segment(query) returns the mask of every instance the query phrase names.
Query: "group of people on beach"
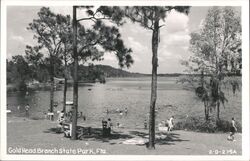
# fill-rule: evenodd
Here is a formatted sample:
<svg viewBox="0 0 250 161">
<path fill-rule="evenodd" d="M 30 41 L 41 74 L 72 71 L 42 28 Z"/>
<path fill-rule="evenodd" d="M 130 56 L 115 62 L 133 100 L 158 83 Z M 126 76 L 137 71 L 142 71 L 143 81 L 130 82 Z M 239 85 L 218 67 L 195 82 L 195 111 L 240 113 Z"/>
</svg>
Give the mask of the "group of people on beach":
<svg viewBox="0 0 250 161">
<path fill-rule="evenodd" d="M 111 122 L 111 118 L 109 118 L 106 120 L 103 118 L 102 120 L 103 136 L 110 136 L 111 135 L 111 131 L 113 127 L 113 123 Z"/>
<path fill-rule="evenodd" d="M 124 116 L 123 115 L 127 116 L 128 113 L 128 109 L 126 108 L 123 110 L 118 108 L 114 110 L 109 110 L 107 107 L 106 112 L 107 115 L 111 113 L 115 113 L 119 114 L 120 117 Z"/>
<path fill-rule="evenodd" d="M 166 120 L 162 120 L 158 125 L 159 130 L 160 132 L 162 127 L 166 127 L 167 131 L 172 131 L 174 127 L 174 116 L 171 116 L 170 118 L 165 121 Z"/>
<path fill-rule="evenodd" d="M 24 107 L 25 112 L 25 116 L 28 117 L 29 117 L 30 104 L 29 106 L 28 102 Z M 21 106 L 19 105 L 16 107 L 19 112 L 20 112 L 21 108 Z M 8 108 L 8 103 L 7 105 L 7 110 Z"/>
<path fill-rule="evenodd" d="M 159 131 L 161 127 L 164 127 L 168 131 L 172 131 L 174 127 L 174 116 L 171 116 L 170 118 L 165 121 L 166 120 L 162 120 L 158 125 Z M 235 134 L 237 131 L 236 125 L 234 117 L 231 119 L 230 128 L 230 133 L 228 137 L 227 136 L 227 140 L 232 141 L 236 141 L 235 138 Z M 58 112 L 58 120 L 59 126 L 62 126 L 63 122 L 65 122 L 65 115 L 63 110 Z M 119 114 L 122 118 L 123 115 L 127 115 L 128 111 L 128 110 L 126 107 L 124 110 L 116 109 L 115 112 Z M 113 128 L 113 123 L 111 122 L 111 118 L 108 118 L 107 121 L 107 125 L 108 133 L 111 133 L 111 129 Z M 25 110 L 25 116 L 28 117 L 29 117 L 29 115 L 30 105 L 27 103 L 24 108 Z M 144 129 L 147 129 L 148 127 L 148 122 L 146 118 L 144 121 Z M 118 121 L 117 124 L 116 124 L 118 128 L 122 126 Z M 20 105 L 18 105 L 17 108 L 18 111 L 22 110 L 21 109 Z M 107 108 L 107 113 L 108 115 L 111 111 L 110 112 Z M 86 120 L 86 118 L 87 117 L 83 116 L 83 119 Z M 82 116 L 82 111 L 81 114 Z"/>
<path fill-rule="evenodd" d="M 111 110 L 110 111 L 107 107 L 106 111 L 106 115 L 109 116 L 109 114 L 118 114 L 121 119 L 123 116 L 127 116 L 128 112 L 128 109 L 127 108 L 123 109 L 119 109 L 119 108 Z M 108 128 L 112 129 L 111 128 L 113 127 L 113 123 L 111 122 L 111 118 L 108 118 L 108 122 L 107 120 L 108 124 Z M 119 128 L 123 126 L 120 122 L 117 122 L 116 125 L 117 128 Z"/>
</svg>

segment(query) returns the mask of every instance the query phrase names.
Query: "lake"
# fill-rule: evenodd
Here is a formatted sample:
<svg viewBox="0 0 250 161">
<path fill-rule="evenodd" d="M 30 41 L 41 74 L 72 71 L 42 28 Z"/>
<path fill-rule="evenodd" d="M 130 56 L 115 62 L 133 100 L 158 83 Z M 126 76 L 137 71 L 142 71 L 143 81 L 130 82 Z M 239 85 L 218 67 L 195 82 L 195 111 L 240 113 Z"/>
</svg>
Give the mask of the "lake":
<svg viewBox="0 0 250 161">
<path fill-rule="evenodd" d="M 149 107 L 151 87 L 151 77 L 142 77 L 140 78 L 108 78 L 105 84 L 88 84 L 84 86 L 79 86 L 79 112 L 83 112 L 87 119 L 86 122 L 90 124 L 101 124 L 102 118 L 111 118 L 113 123 L 119 123 L 128 128 L 142 128 L 144 120 L 148 118 Z M 156 122 L 170 118 L 172 115 L 175 116 L 177 122 L 191 116 L 204 116 L 204 108 L 203 104 L 196 96 L 193 91 L 184 89 L 182 84 L 176 84 L 178 77 L 158 77 L 157 103 L 156 106 L 157 107 Z M 9 116 L 16 116 L 21 117 L 25 116 L 24 107 L 28 102 L 30 105 L 30 117 L 36 117 L 43 118 L 43 113 L 48 111 L 49 107 L 49 103 L 50 91 L 36 91 L 34 92 L 30 92 L 27 96 L 22 92 L 8 93 L 7 96 L 8 109 L 12 110 L 12 112 Z M 225 93 L 229 101 L 225 104 L 225 108 L 221 107 L 221 118 L 224 119 L 229 120 L 234 116 L 241 124 L 241 92 L 237 92 L 234 96 L 231 90 L 227 89 Z M 53 110 L 58 111 L 62 109 L 63 91 L 59 90 L 55 92 L 55 100 L 60 104 Z M 111 112 L 107 115 L 106 111 L 124 110 L 125 108 L 129 109 L 127 115 L 120 116 L 119 113 Z M 72 101 L 73 88 L 69 87 L 67 94 L 67 100 Z M 19 104 L 20 110 L 16 109 Z"/>
</svg>

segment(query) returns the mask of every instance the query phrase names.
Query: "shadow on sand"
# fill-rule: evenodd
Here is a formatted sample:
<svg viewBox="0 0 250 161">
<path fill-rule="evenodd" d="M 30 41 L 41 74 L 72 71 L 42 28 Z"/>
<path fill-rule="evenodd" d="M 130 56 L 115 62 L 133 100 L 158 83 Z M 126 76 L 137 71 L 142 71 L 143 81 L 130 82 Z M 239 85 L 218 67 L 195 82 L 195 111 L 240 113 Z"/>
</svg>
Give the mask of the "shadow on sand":
<svg viewBox="0 0 250 161">
<path fill-rule="evenodd" d="M 175 145 L 174 141 L 175 142 L 190 141 L 190 140 L 181 139 L 180 136 L 180 134 L 175 133 L 171 132 L 166 134 L 167 133 L 159 133 L 161 132 L 156 133 L 156 135 L 160 136 L 158 135 L 167 136 L 162 138 L 160 137 L 156 137 L 155 141 L 156 144 L 161 145 Z M 131 134 L 135 136 L 138 136 L 143 138 L 148 139 L 148 133 L 139 131 L 130 131 L 130 135 Z"/>
<path fill-rule="evenodd" d="M 121 142 L 126 140 L 139 137 L 144 139 L 148 139 L 148 133 L 143 131 L 138 130 L 138 131 L 132 130 L 134 131 L 127 131 L 126 133 L 122 131 L 116 132 L 118 131 L 113 131 L 111 135 L 109 136 L 103 136 L 102 128 L 91 128 L 91 133 L 87 133 L 83 135 L 78 139 L 80 140 L 84 140 L 97 141 L 110 143 L 111 145 L 114 144 L 121 144 Z M 165 136 L 163 137 L 156 137 L 156 141 L 155 139 L 156 144 L 161 145 L 175 145 L 175 142 L 189 141 L 190 140 L 181 139 L 179 134 L 172 132 L 166 134 L 160 133 L 159 132 L 155 134 L 157 135 L 155 136 Z M 58 128 L 51 128 L 44 131 L 42 132 L 47 133 L 58 134 L 62 134 Z M 140 145 L 138 146 L 142 146 L 144 145 Z"/>
</svg>

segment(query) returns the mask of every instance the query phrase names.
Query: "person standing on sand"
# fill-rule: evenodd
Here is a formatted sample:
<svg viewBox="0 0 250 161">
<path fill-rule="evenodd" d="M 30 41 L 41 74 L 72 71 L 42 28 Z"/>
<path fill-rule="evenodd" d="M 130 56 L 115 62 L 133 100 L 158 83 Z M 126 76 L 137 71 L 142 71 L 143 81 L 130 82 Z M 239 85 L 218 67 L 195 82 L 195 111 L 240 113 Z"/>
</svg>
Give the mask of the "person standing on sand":
<svg viewBox="0 0 250 161">
<path fill-rule="evenodd" d="M 26 118 L 27 117 L 29 117 L 29 111 L 30 107 L 28 103 L 25 107 Z"/>
<path fill-rule="evenodd" d="M 169 118 L 168 127 L 169 125 L 168 131 L 172 131 L 172 130 L 174 126 L 174 116 L 171 116 L 170 120 Z"/>
<path fill-rule="evenodd" d="M 125 108 L 125 112 L 124 110 L 126 116 L 127 116 L 128 110 L 129 109 Z"/>
<path fill-rule="evenodd" d="M 230 135 L 228 136 L 228 140 L 233 141 L 237 141 L 234 139 L 234 135 L 237 130 L 235 123 L 235 120 L 233 116 L 231 123 L 230 131 Z"/>
</svg>

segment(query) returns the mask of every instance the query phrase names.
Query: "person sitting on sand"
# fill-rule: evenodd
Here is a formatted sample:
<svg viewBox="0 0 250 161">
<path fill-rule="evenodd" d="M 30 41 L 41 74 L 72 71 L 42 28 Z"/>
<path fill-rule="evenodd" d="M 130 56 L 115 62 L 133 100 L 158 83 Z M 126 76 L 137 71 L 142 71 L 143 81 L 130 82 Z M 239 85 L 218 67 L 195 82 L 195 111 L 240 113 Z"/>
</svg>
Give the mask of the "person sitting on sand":
<svg viewBox="0 0 250 161">
<path fill-rule="evenodd" d="M 43 111 L 44 119 L 47 119 L 48 115 L 47 117 L 47 112 L 45 111 Z"/>
<path fill-rule="evenodd" d="M 166 127 L 166 123 L 165 120 L 162 120 L 161 122 L 163 127 Z"/>
<path fill-rule="evenodd" d="M 121 109 L 119 114 L 121 118 L 123 115 L 123 113 Z"/>
<path fill-rule="evenodd" d="M 230 131 L 230 135 L 228 136 L 228 140 L 233 141 L 237 141 L 234 139 L 234 135 L 237 130 L 235 123 L 235 120 L 233 116 L 231 123 Z"/>
<path fill-rule="evenodd" d="M 147 123 L 148 125 L 146 118 L 144 121 L 144 129 L 147 129 Z"/>
<path fill-rule="evenodd" d="M 54 102 L 54 108 L 57 108 L 58 104 L 58 102 Z"/>
<path fill-rule="evenodd" d="M 159 122 L 158 127 L 164 127 L 165 126 L 165 122 L 164 121 L 160 121 L 162 122 Z"/>
<path fill-rule="evenodd" d="M 57 122 L 58 120 L 58 126 L 60 129 L 60 131 L 63 131 L 63 127 L 62 126 L 65 121 L 64 115 L 64 111 L 63 110 L 59 112 L 58 118 Z"/>
<path fill-rule="evenodd" d="M 123 125 L 121 123 L 117 122 L 117 128 L 123 128 Z"/>
<path fill-rule="evenodd" d="M 172 130 L 174 126 L 174 116 L 171 116 L 171 117 L 168 122 L 168 128 L 169 126 L 168 131 L 172 131 Z"/>
<path fill-rule="evenodd" d="M 63 110 L 59 112 L 58 117 L 58 121 L 61 122 L 61 120 L 64 120 L 64 111 Z"/>
<path fill-rule="evenodd" d="M 112 123 L 110 118 L 108 118 L 107 124 L 108 132 L 109 136 L 111 133 Z"/>
</svg>

